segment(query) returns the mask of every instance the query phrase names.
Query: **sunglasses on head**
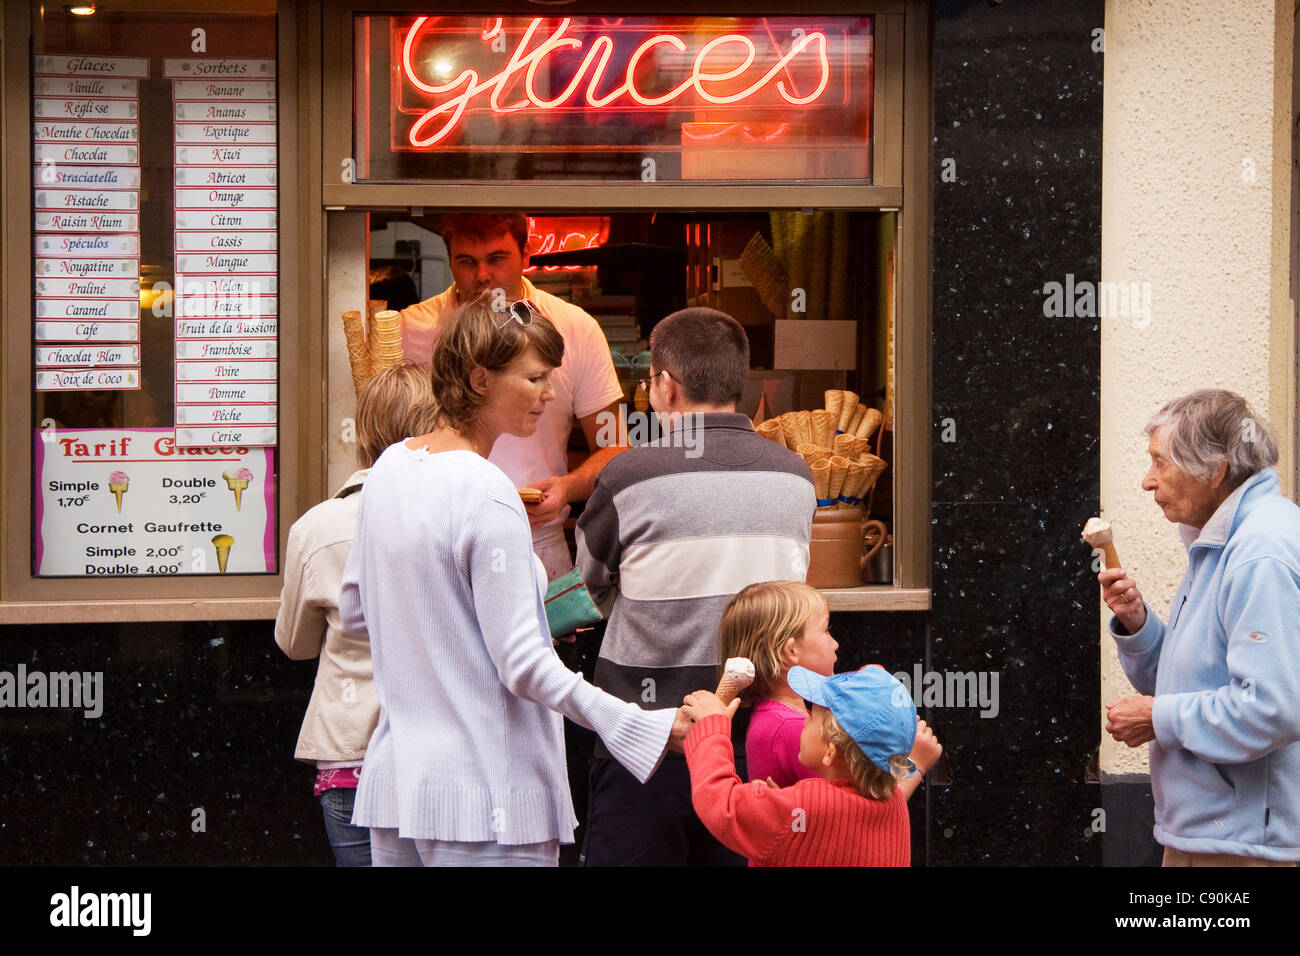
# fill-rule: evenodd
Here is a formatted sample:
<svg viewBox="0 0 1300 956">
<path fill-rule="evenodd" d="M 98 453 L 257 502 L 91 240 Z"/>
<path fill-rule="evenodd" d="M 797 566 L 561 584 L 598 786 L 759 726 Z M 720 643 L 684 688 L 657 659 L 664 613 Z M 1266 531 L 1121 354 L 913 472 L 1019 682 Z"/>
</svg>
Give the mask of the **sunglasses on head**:
<svg viewBox="0 0 1300 956">
<path fill-rule="evenodd" d="M 534 316 L 541 314 L 537 307 L 528 300 L 520 299 L 510 304 L 506 311 L 506 318 L 496 325 L 498 332 L 512 320 L 522 327 L 527 327 L 532 324 Z"/>
</svg>

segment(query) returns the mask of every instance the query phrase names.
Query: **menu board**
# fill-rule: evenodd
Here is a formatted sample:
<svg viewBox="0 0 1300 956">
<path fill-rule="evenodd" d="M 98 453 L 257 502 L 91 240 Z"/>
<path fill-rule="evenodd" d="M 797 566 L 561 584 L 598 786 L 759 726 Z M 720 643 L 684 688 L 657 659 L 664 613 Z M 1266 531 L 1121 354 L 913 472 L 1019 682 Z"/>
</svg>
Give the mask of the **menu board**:
<svg viewBox="0 0 1300 956">
<path fill-rule="evenodd" d="M 175 416 L 177 445 L 190 447 L 216 444 L 273 445 L 277 442 L 278 317 L 277 176 L 277 126 L 274 59 L 165 59 L 164 76 L 172 80 L 175 157 Z"/>
<path fill-rule="evenodd" d="M 34 338 L 36 345 L 36 391 L 133 390 L 140 388 L 140 348 L 107 344 L 140 342 L 140 133 L 139 82 L 150 74 L 146 57 L 36 56 L 33 84 L 34 153 Z"/>
<path fill-rule="evenodd" d="M 109 577 L 164 575 L 275 573 L 276 561 L 274 449 L 246 446 L 182 447 L 175 442 L 172 429 L 64 429 L 36 432 L 34 451 L 36 485 L 34 533 L 35 574 L 47 576 Z"/>
<path fill-rule="evenodd" d="M 274 574 L 278 571 L 279 305 L 279 112 L 275 5 L 257 4 L 259 12 L 172 6 L 172 13 L 101 6 L 89 21 L 62 8 L 44 7 L 31 52 L 32 366 L 31 570 L 39 577 L 154 577 Z"/>
</svg>

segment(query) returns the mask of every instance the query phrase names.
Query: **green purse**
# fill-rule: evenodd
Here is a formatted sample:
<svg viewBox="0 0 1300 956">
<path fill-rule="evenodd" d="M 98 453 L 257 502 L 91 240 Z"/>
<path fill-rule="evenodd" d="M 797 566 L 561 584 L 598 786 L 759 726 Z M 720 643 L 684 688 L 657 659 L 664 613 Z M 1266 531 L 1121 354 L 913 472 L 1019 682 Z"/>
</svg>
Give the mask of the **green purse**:
<svg viewBox="0 0 1300 956">
<path fill-rule="evenodd" d="M 580 570 L 576 567 L 549 584 L 544 603 L 546 614 L 552 635 L 557 637 L 573 633 L 577 628 L 592 625 L 602 620 L 603 616 L 593 600 L 581 576 Z"/>
</svg>

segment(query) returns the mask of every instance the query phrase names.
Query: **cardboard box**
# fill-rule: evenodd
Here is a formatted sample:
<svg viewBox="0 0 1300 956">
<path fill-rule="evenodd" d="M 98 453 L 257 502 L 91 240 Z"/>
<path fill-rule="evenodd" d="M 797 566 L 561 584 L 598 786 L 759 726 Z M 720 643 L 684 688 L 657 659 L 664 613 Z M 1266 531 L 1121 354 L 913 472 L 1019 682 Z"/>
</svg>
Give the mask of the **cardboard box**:
<svg viewBox="0 0 1300 956">
<path fill-rule="evenodd" d="M 852 370 L 856 368 L 857 349 L 856 342 L 857 323 L 853 321 L 827 320 L 787 320 L 775 321 L 774 369 Z"/>
</svg>

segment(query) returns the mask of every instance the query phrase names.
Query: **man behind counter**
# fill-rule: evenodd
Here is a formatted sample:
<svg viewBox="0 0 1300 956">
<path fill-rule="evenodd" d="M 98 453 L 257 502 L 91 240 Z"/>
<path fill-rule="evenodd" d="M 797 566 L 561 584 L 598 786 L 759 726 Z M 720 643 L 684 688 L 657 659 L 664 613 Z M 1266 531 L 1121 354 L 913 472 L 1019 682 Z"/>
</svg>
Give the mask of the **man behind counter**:
<svg viewBox="0 0 1300 956">
<path fill-rule="evenodd" d="M 621 446 L 601 447 L 597 439 L 603 414 L 618 415 L 622 393 L 604 334 L 594 319 L 581 309 L 533 286 L 521 273 L 527 265 L 528 218 L 520 213 L 460 213 L 444 216 L 441 233 L 448 250 L 453 285 L 442 293 L 401 311 L 405 360 L 422 364 L 430 361 L 434 329 L 440 320 L 481 295 L 503 290 L 505 306 L 526 299 L 553 323 L 565 342 L 563 362 L 551 377 L 558 397 L 548 404 L 534 435 L 526 439 L 503 434 L 493 447 L 489 460 L 503 470 L 517 487 L 532 487 L 544 492 L 541 503 L 526 505 L 533 531 L 534 550 L 543 561 L 551 580 L 573 568 L 573 561 L 562 533 L 569 503 L 589 498 L 597 475 L 607 461 L 625 449 Z M 574 416 L 579 420 L 592 454 L 575 471 L 568 472 L 566 449 Z M 503 320 L 510 321 L 508 310 L 502 312 Z"/>
</svg>

